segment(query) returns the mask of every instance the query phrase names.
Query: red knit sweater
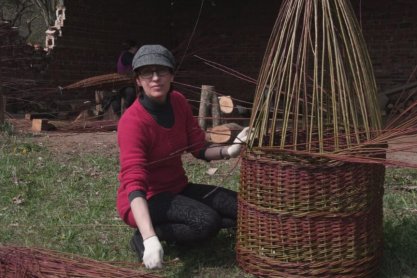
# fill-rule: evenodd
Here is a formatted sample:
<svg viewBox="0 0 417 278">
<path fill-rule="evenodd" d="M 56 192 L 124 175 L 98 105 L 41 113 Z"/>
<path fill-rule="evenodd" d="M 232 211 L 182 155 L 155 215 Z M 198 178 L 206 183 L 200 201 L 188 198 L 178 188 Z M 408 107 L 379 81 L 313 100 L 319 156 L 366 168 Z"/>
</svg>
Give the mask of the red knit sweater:
<svg viewBox="0 0 417 278">
<path fill-rule="evenodd" d="M 120 150 L 120 171 L 118 176 L 120 183 L 117 195 L 117 209 L 121 218 L 129 225 L 135 227 L 134 221 L 128 197 L 131 191 L 145 191 L 147 200 L 154 195 L 163 192 L 179 193 L 184 189 L 188 182 L 181 160 L 181 154 L 185 151 L 191 151 L 195 157 L 205 145 L 205 134 L 193 116 L 191 108 L 183 95 L 178 92 L 174 91 L 169 95 L 175 119 L 174 125 L 170 128 L 165 128 L 159 125 L 139 102 L 135 101 L 123 115 L 118 124 L 118 142 Z"/>
</svg>

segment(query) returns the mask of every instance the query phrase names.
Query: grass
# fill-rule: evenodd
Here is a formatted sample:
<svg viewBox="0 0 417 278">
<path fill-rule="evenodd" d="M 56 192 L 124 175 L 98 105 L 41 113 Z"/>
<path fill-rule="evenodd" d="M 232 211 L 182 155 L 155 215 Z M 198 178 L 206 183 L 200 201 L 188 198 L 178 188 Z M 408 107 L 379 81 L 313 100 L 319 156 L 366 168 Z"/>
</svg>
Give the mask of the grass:
<svg viewBox="0 0 417 278">
<path fill-rule="evenodd" d="M 406 169 L 388 169 L 386 176 L 384 202 L 384 235 L 385 239 L 384 252 L 384 259 L 382 271 L 382 277 L 417 277 L 417 182 L 417 171 Z"/>
<path fill-rule="evenodd" d="M 0 137 L 0 217 L 1 221 L 0 232 L 0 244 L 40 247 L 71 253 L 103 261 L 137 262 L 135 254 L 131 252 L 128 244 L 133 232 L 119 218 L 115 208 L 115 199 L 118 183 L 117 178 L 118 164 L 117 157 L 89 155 L 56 156 L 45 148 L 32 142 L 31 138 L 20 138 L 3 133 Z M 234 234 L 229 231 L 222 231 L 217 238 L 203 244 L 198 248 L 180 248 L 164 245 L 167 267 L 155 273 L 166 277 L 248 277 L 236 266 L 234 248 Z M 208 181 L 205 172 L 210 165 L 206 163 L 188 162 L 187 166 L 190 178 L 197 182 Z M 237 188 L 237 177 L 227 178 L 227 185 L 232 188 Z M 213 184 L 225 182 L 223 177 L 217 175 L 211 179 Z M 226 169 L 217 170 L 225 173 Z"/>
<path fill-rule="evenodd" d="M 115 197 L 118 184 L 117 179 L 118 164 L 117 157 L 78 154 L 57 156 L 44 147 L 34 143 L 31 137 L 14 136 L 9 127 L 0 129 L 0 220 L 0 244 L 40 247 L 71 253 L 99 260 L 134 263 L 138 261 L 127 245 L 133 232 L 119 219 L 115 209 Z M 387 169 L 384 203 L 385 221 L 385 243 L 384 262 L 381 269 L 381 277 L 417 277 L 417 192 L 414 188 L 417 184 L 417 171 L 413 170 Z M 198 248 L 188 248 L 164 245 L 166 268 L 153 273 L 166 277 L 253 277 L 240 270 L 235 261 L 235 253 L 234 249 L 235 235 L 229 231 L 222 231 L 218 237 L 209 242 L 202 243 Z M 211 167 L 218 167 L 214 164 L 202 163 L 193 160 L 186 160 L 186 169 L 191 181 L 215 184 L 224 184 L 227 188 L 238 189 L 238 170 L 230 177 L 224 177 L 235 165 L 230 161 L 218 168 L 216 175 L 210 176 L 205 173 Z"/>
</svg>

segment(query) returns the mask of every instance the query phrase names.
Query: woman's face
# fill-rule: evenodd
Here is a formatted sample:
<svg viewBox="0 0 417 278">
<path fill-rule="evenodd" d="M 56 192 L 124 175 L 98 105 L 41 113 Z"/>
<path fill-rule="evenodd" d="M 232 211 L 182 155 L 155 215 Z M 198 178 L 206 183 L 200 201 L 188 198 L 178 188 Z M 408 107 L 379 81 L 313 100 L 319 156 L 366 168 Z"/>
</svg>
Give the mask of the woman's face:
<svg viewBox="0 0 417 278">
<path fill-rule="evenodd" d="M 150 66 L 146 66 L 140 69 L 138 76 L 136 80 L 137 84 L 142 87 L 147 97 L 156 102 L 161 103 L 165 103 L 169 89 L 173 80 L 173 75 L 170 68 L 162 66 L 156 65 L 152 65 Z"/>
</svg>

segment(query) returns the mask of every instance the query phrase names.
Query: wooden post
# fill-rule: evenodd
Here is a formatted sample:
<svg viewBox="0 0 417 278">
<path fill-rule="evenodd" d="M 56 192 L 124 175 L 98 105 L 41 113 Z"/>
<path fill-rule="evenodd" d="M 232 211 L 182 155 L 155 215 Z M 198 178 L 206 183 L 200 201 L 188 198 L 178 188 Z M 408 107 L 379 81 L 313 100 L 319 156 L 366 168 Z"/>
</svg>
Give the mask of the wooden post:
<svg viewBox="0 0 417 278">
<path fill-rule="evenodd" d="M 217 94 L 214 90 L 214 88 L 213 86 L 212 101 L 211 113 L 212 117 L 212 128 L 221 124 L 220 111 L 219 98 L 218 100 Z"/>
<path fill-rule="evenodd" d="M 207 126 L 206 122 L 206 118 L 208 113 L 208 108 L 212 100 L 212 95 L 214 91 L 214 86 L 206 85 L 202 85 L 201 95 L 200 102 L 199 113 L 198 118 L 198 122 L 200 126 L 203 130 L 206 130 Z"/>
<path fill-rule="evenodd" d="M 5 123 L 6 107 L 6 98 L 5 94 L 6 88 L 0 86 L 0 125 L 3 125 Z"/>
<path fill-rule="evenodd" d="M 125 99 L 123 96 L 121 99 L 120 114 L 121 112 L 120 116 L 121 115 L 125 112 Z"/>
<path fill-rule="evenodd" d="M 96 90 L 95 93 L 95 102 L 96 106 L 95 113 L 97 117 L 103 113 L 103 109 L 102 105 L 104 100 L 104 91 Z"/>
</svg>

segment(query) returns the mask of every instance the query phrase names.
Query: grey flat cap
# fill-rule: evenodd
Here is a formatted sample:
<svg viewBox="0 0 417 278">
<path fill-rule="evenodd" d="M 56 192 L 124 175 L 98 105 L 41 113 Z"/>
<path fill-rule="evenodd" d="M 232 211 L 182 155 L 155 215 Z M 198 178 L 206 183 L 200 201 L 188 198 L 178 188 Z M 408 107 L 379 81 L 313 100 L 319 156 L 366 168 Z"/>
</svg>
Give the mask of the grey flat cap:
<svg viewBox="0 0 417 278">
<path fill-rule="evenodd" d="M 159 45 L 144 45 L 137 51 L 134 57 L 132 63 L 132 67 L 134 71 L 140 67 L 151 65 L 159 65 L 168 67 L 174 70 L 175 66 L 175 59 L 171 52 L 163 46 Z"/>
</svg>

